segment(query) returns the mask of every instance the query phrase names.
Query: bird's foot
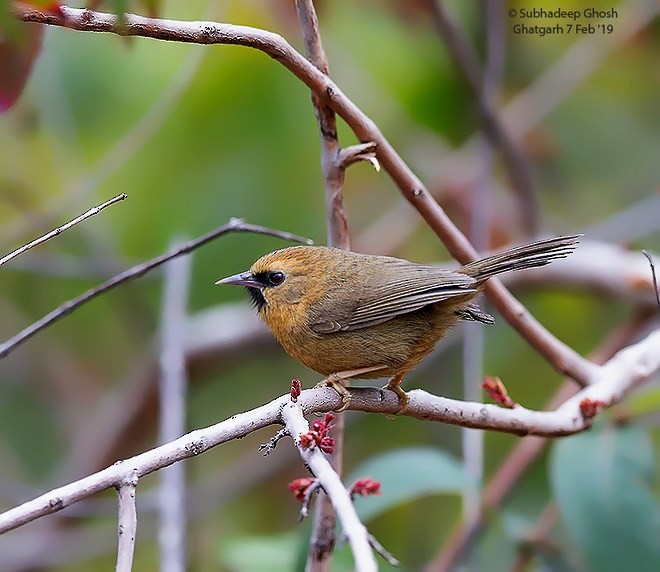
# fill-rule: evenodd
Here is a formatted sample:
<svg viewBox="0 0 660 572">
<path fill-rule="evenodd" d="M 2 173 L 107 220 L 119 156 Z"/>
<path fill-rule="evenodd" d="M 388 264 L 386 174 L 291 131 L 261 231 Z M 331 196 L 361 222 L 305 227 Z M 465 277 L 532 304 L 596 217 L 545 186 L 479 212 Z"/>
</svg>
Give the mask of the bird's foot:
<svg viewBox="0 0 660 572">
<path fill-rule="evenodd" d="M 342 412 L 347 408 L 350 402 L 351 396 L 345 385 L 349 379 L 374 371 L 384 368 L 386 366 L 371 366 L 357 369 L 334 373 L 330 374 L 327 378 L 316 384 L 315 388 L 327 387 L 331 387 L 339 394 L 342 403 L 339 408 L 334 411 L 338 413 Z"/>
<path fill-rule="evenodd" d="M 406 411 L 408 404 L 409 398 L 405 391 L 399 385 L 400 381 L 395 378 L 392 378 L 387 385 L 383 386 L 382 390 L 389 390 L 394 392 L 397 396 L 399 403 L 399 407 L 394 413 L 394 415 L 400 415 Z"/>
<path fill-rule="evenodd" d="M 327 378 L 316 384 L 315 388 L 329 387 L 335 390 L 339 395 L 341 399 L 341 406 L 333 411 L 337 412 L 342 412 L 347 408 L 350 402 L 351 396 L 350 392 L 346 388 L 344 384 L 347 378 L 340 377 L 340 374 L 335 373 L 328 376 Z"/>
</svg>

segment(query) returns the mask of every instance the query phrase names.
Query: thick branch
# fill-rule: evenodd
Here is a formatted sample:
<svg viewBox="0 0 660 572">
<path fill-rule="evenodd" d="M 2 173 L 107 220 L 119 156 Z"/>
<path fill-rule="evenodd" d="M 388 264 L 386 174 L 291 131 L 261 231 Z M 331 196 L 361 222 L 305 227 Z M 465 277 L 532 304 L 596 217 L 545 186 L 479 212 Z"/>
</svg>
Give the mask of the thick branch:
<svg viewBox="0 0 660 572">
<path fill-rule="evenodd" d="M 582 390 L 554 411 L 534 411 L 523 408 L 505 409 L 492 405 L 459 401 L 436 396 L 421 390 L 409 391 L 410 400 L 405 415 L 424 420 L 436 421 L 468 427 L 495 430 L 522 435 L 564 436 L 588 429 L 592 420 L 581 415 L 580 404 L 585 398 L 608 406 L 618 402 L 635 387 L 660 372 L 660 330 L 656 330 L 640 342 L 619 352 L 603 366 L 595 366 L 597 370 L 590 386 Z M 227 441 L 241 438 L 263 427 L 281 423 L 281 410 L 291 400 L 288 394 L 267 404 L 204 429 L 194 431 L 176 440 L 109 467 L 97 473 L 49 492 L 0 515 L 0 533 L 14 529 L 43 516 L 56 512 L 72 504 L 108 488 L 120 485 L 128 476 L 139 478 L 181 460 L 192 457 Z M 352 388 L 349 410 L 380 413 L 395 413 L 400 407 L 398 397 L 392 392 L 371 388 Z M 334 390 L 325 388 L 304 391 L 297 400 L 305 413 L 327 412 L 338 408 L 343 402 Z"/>
<path fill-rule="evenodd" d="M 476 259 L 478 254 L 463 233 L 456 227 L 419 179 L 382 134 L 376 124 L 351 101 L 328 76 L 318 69 L 295 50 L 280 35 L 254 28 L 209 22 L 188 22 L 146 18 L 127 13 L 124 24 L 119 26 L 114 15 L 62 7 L 64 18 L 19 5 L 13 9 L 17 17 L 25 21 L 38 22 L 80 30 L 104 32 L 191 43 L 240 45 L 257 49 L 264 52 L 288 69 L 316 94 L 321 102 L 329 106 L 346 121 L 360 140 L 374 142 L 377 146 L 377 158 L 406 198 L 418 211 L 430 227 L 443 242 L 453 257 L 464 264 Z M 593 372 L 592 365 L 571 348 L 556 338 L 528 313 L 500 283 L 492 279 L 485 292 L 503 316 L 528 342 L 560 372 L 585 385 Z"/>
</svg>

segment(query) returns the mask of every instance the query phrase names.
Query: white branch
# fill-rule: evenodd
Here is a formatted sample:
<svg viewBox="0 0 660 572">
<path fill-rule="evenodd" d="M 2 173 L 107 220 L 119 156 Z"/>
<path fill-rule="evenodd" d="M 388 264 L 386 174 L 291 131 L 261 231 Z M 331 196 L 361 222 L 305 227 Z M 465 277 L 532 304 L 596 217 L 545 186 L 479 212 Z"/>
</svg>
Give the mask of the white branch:
<svg viewBox="0 0 660 572">
<path fill-rule="evenodd" d="M 117 487 L 118 497 L 118 547 L 116 568 L 116 572 L 131 572 L 132 568 L 136 538 L 137 526 L 136 493 L 136 487 L 138 480 L 137 471 L 133 470 L 131 475 L 127 476 Z"/>
<path fill-rule="evenodd" d="M 332 467 L 328 460 L 318 447 L 313 447 L 305 449 L 300 445 L 300 435 L 309 432 L 310 428 L 304 416 L 302 407 L 297 403 L 289 402 L 282 407 L 282 418 L 299 451 L 302 458 L 321 485 L 327 496 L 330 500 L 341 523 L 354 556 L 356 571 L 361 572 L 377 571 L 376 561 L 369 542 L 369 533 L 358 517 L 350 497 L 339 476 Z"/>
<path fill-rule="evenodd" d="M 660 330 L 656 330 L 639 342 L 621 351 L 603 366 L 596 366 L 589 385 L 554 411 L 542 412 L 522 408 L 506 409 L 493 405 L 455 400 L 436 396 L 421 390 L 409 391 L 410 400 L 405 415 L 421 419 L 475 428 L 495 430 L 523 435 L 564 436 L 587 429 L 593 421 L 581 415 L 580 404 L 584 398 L 601 402 L 607 406 L 618 402 L 631 390 L 660 372 Z M 243 437 L 261 428 L 281 423 L 281 409 L 291 401 L 287 394 L 269 403 L 206 428 L 193 431 L 171 442 L 114 465 L 80 480 L 53 490 L 19 506 L 0 514 L 0 533 L 9 531 L 41 517 L 58 511 L 78 501 L 109 488 L 119 486 L 128 478 L 138 478 L 184 459 L 192 457 L 227 441 Z M 391 392 L 373 388 L 352 388 L 349 409 L 367 412 L 394 413 L 400 407 L 398 398 Z M 297 400 L 305 414 L 331 411 L 342 404 L 335 390 L 324 388 L 304 391 Z"/>
</svg>

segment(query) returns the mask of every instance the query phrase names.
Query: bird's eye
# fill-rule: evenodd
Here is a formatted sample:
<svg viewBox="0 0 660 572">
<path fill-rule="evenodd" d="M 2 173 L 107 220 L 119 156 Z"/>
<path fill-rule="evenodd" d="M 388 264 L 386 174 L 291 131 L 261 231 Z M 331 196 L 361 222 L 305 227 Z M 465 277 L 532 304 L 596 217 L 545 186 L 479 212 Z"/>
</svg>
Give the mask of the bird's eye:
<svg viewBox="0 0 660 572">
<path fill-rule="evenodd" d="M 267 278 L 269 285 L 273 286 L 277 286 L 283 283 L 286 278 L 284 272 L 275 271 L 277 272 L 272 272 L 268 273 Z"/>
</svg>

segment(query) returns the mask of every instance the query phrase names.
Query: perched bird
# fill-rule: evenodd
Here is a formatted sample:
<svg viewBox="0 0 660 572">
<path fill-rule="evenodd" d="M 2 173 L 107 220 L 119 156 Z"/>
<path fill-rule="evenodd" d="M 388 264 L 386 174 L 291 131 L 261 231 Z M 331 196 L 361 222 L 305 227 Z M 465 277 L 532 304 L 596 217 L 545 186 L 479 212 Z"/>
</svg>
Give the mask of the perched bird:
<svg viewBox="0 0 660 572">
<path fill-rule="evenodd" d="M 492 324 L 495 319 L 470 302 L 483 290 L 484 284 L 490 277 L 510 271 L 543 266 L 572 252 L 579 241 L 579 235 L 551 238 L 515 248 L 470 263 L 454 271 L 413 263 L 399 258 L 362 254 L 323 246 L 294 246 L 269 253 L 257 260 L 248 271 L 219 280 L 216 284 L 231 284 L 245 286 L 259 315 L 288 353 L 309 368 L 328 377 L 320 385 L 333 386 L 341 396 L 345 409 L 350 395 L 342 383 L 345 379 L 391 377 L 385 387 L 398 395 L 402 411 L 406 408 L 408 399 L 400 384 L 405 375 L 427 355 L 453 324 L 462 319 Z"/>
</svg>

